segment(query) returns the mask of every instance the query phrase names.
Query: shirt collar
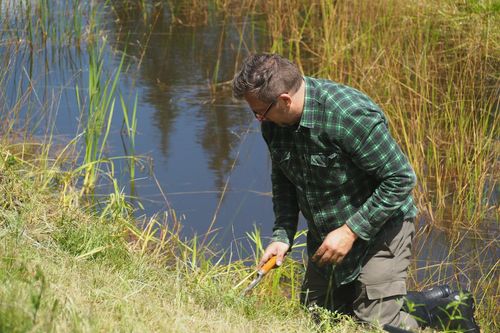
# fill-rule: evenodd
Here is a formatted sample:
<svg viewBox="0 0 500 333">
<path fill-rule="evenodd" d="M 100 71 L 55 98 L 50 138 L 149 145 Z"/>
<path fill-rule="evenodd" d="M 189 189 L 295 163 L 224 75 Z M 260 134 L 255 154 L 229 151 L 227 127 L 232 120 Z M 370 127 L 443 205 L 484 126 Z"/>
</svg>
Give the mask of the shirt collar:
<svg viewBox="0 0 500 333">
<path fill-rule="evenodd" d="M 310 77 L 304 76 L 305 88 L 304 105 L 301 118 L 299 125 L 303 127 L 312 128 L 318 125 L 322 122 L 323 118 L 323 112 L 320 112 L 320 105 L 321 103 L 318 97 L 318 90 L 319 83 L 314 79 Z"/>
</svg>

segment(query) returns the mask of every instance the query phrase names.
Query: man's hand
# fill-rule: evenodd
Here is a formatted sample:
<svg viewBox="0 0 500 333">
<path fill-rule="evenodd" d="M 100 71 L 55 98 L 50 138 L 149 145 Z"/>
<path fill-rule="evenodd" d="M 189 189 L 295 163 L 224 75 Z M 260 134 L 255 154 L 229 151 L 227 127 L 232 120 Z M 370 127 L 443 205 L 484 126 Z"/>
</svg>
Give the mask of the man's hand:
<svg viewBox="0 0 500 333">
<path fill-rule="evenodd" d="M 272 242 L 266 249 L 258 265 L 259 270 L 272 256 L 276 255 L 277 257 L 276 265 L 280 267 L 282 263 L 286 254 L 290 247 L 288 244 L 281 242 L 275 241 L 277 242 Z"/>
<path fill-rule="evenodd" d="M 311 261 L 317 262 L 320 267 L 326 264 L 339 264 L 349 252 L 358 236 L 345 224 L 343 226 L 330 232 L 326 237 L 321 245 L 313 256 Z"/>
</svg>

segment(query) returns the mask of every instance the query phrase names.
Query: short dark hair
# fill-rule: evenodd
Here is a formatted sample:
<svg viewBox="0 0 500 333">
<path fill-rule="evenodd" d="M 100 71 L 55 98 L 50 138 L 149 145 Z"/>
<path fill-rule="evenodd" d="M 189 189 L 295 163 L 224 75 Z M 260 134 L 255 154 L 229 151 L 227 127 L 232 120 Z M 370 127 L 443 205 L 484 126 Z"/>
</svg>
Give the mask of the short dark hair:
<svg viewBox="0 0 500 333">
<path fill-rule="evenodd" d="M 251 55 L 245 59 L 240 70 L 233 79 L 233 94 L 235 98 L 240 99 L 244 98 L 244 95 L 248 93 L 253 94 L 261 101 L 270 103 L 274 101 L 277 96 L 285 92 L 293 93 L 299 89 L 301 85 L 303 77 L 297 66 L 288 60 L 277 54 L 271 54 L 266 53 Z"/>
</svg>

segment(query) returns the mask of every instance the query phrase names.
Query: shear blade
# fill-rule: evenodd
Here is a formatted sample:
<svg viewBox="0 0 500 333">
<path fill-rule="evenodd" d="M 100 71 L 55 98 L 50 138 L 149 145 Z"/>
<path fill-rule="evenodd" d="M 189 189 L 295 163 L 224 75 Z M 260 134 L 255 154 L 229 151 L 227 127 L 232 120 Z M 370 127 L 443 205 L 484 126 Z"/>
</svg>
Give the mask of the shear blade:
<svg viewBox="0 0 500 333">
<path fill-rule="evenodd" d="M 247 288 L 243 291 L 243 295 L 245 295 L 257 285 L 262 279 L 262 275 L 259 275 L 258 277 L 253 280 Z"/>
</svg>

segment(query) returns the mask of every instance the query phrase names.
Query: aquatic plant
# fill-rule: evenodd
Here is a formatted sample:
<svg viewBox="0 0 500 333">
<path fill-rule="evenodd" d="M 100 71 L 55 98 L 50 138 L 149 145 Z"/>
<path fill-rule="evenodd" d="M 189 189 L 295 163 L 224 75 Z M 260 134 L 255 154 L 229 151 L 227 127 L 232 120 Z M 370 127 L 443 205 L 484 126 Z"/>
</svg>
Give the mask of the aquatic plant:
<svg viewBox="0 0 500 333">
<path fill-rule="evenodd" d="M 87 46 L 89 63 L 87 98 L 84 106 L 81 96 L 79 86 L 76 87 L 76 93 L 79 107 L 87 109 L 85 118 L 83 118 L 85 131 L 84 133 L 85 149 L 83 160 L 85 171 L 82 191 L 90 193 L 95 186 L 97 181 L 97 176 L 100 171 L 100 166 L 103 161 L 103 155 L 112 122 L 115 104 L 115 97 L 116 87 L 119 79 L 124 57 L 124 55 L 114 75 L 110 77 L 106 77 L 104 71 L 104 59 L 103 55 L 106 44 L 104 39 L 102 45 L 96 45 L 91 43 Z"/>
</svg>

